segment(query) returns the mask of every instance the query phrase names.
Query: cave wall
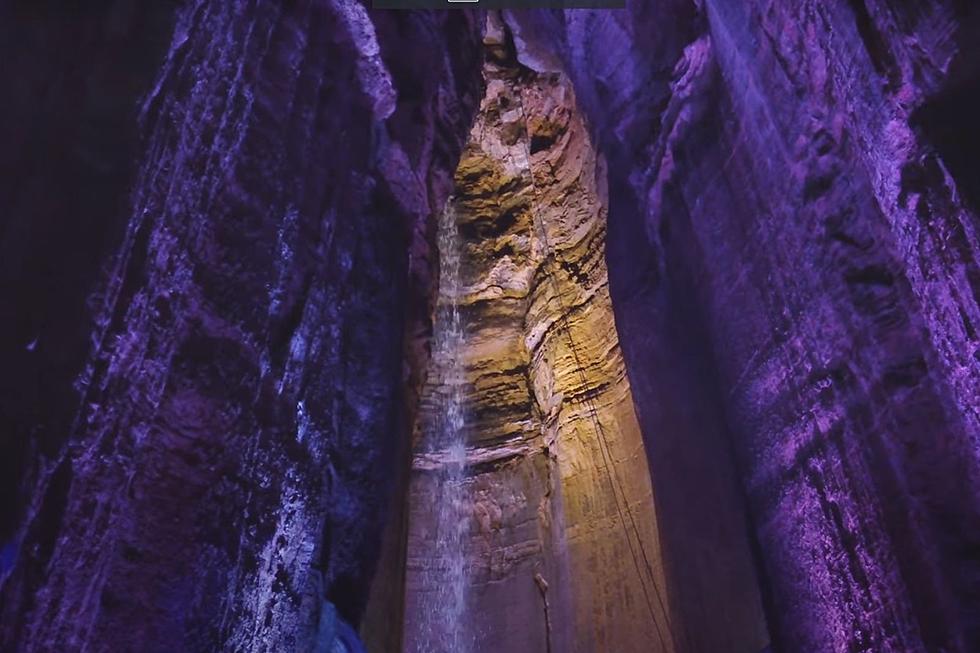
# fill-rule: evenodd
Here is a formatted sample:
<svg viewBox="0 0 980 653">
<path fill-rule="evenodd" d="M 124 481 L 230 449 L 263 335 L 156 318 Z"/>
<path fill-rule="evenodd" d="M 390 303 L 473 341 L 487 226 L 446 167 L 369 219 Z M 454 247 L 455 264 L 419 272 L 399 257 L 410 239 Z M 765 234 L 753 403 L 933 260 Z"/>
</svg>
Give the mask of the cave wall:
<svg viewBox="0 0 980 653">
<path fill-rule="evenodd" d="M 100 1 L 64 7 L 54 3 L 6 2 L 0 9 L 0 71 L 6 94 L 0 109 L 0 177 L 0 206 L 4 207 L 0 228 L 0 448 L 0 538 L 7 553 L 29 499 L 37 456 L 57 453 L 78 406 L 73 384 L 86 358 L 93 319 L 86 303 L 120 239 L 126 219 L 128 194 L 135 176 L 133 160 L 139 156 L 138 101 L 150 88 L 173 33 L 176 2 Z"/>
<path fill-rule="evenodd" d="M 370 14 L 357 2 L 259 2 L 188 2 L 153 26 L 172 34 L 169 51 L 162 47 L 152 73 L 130 72 L 124 48 L 110 43 L 95 65 L 145 93 L 142 103 L 112 110 L 123 134 L 140 134 L 140 163 L 132 179 L 128 218 L 113 213 L 115 201 L 125 207 L 128 179 L 114 180 L 98 204 L 81 208 L 120 245 L 101 286 L 75 281 L 73 298 L 95 291 L 84 343 L 62 341 L 76 361 L 77 395 L 59 386 L 59 396 L 38 398 L 36 406 L 70 413 L 50 448 L 32 457 L 20 526 L 4 549 L 0 641 L 3 650 L 307 650 L 313 643 L 323 600 L 333 601 L 345 619 L 356 623 L 363 606 L 399 452 L 408 451 L 402 404 L 404 330 L 433 265 L 427 246 L 432 206 L 442 206 L 472 113 L 480 97 L 479 20 L 465 13 Z M 72 219 L 67 202 L 51 207 L 38 228 L 52 230 Z M 59 182 L 76 185 L 74 163 L 48 170 L 54 194 Z M 135 138 L 112 157 L 113 166 L 135 150 Z M 25 26 L 53 38 L 59 23 L 36 26 Z M 73 96 L 53 86 L 67 113 Z M 5 234 L 4 252 L 18 243 L 15 232 Z M 26 207 L 18 224 L 30 224 Z"/>
<path fill-rule="evenodd" d="M 731 450 L 748 507 L 774 644 L 779 650 L 876 651 L 976 650 L 977 504 L 976 217 L 968 203 L 974 182 L 967 167 L 968 145 L 950 143 L 950 133 L 973 133 L 949 98 L 971 102 L 970 46 L 976 23 L 966 2 L 798 2 L 708 0 L 697 2 L 630 2 L 625 12 L 508 13 L 530 65 L 550 65 L 547 52 L 556 52 L 571 75 L 610 168 L 609 275 L 618 328 L 647 441 L 666 539 L 704 543 L 709 531 L 670 507 L 671 493 L 684 502 L 724 490 L 729 484 L 710 480 Z M 660 425 L 680 422 L 698 437 L 699 447 L 680 447 Z M 662 379 L 664 362 L 689 361 L 688 368 Z M 658 410 L 652 395 L 674 398 L 675 407 Z M 674 393 L 669 383 L 703 390 L 699 393 Z M 683 554 L 667 564 L 685 575 Z M 711 355 L 671 357 L 694 349 Z M 670 475 L 669 460 L 688 473 Z M 699 589 L 705 578 L 686 573 Z"/>
<path fill-rule="evenodd" d="M 443 571 L 452 566 L 440 556 L 436 517 L 444 481 L 435 471 L 450 458 L 429 440 L 440 422 L 453 368 L 446 355 L 459 355 L 464 365 L 467 454 L 464 507 L 467 586 L 464 625 L 470 651 L 678 651 L 664 573 L 650 473 L 615 328 L 605 266 L 606 217 L 595 154 L 568 79 L 559 73 L 538 74 L 517 64 L 502 25 L 492 20 L 487 32 L 486 93 L 459 166 L 449 210 L 455 216 L 461 239 L 461 286 L 457 297 L 466 336 L 460 352 L 434 352 L 420 407 L 408 529 L 405 651 L 442 650 L 425 638 L 441 626 L 429 623 L 440 584 L 452 582 Z M 732 650 L 758 650 L 768 642 L 763 639 L 734 641 Z M 453 301 L 444 288 L 441 303 Z"/>
<path fill-rule="evenodd" d="M 370 12 L 353 2 L 130 3 L 119 0 L 65 10 L 45 3 L 9 3 L 0 8 L 0 73 L 11 98 L 0 107 L 3 218 L 0 271 L 5 302 L 0 345 L 3 511 L 0 517 L 0 647 L 22 650 L 128 648 L 154 650 L 301 646 L 310 643 L 324 596 L 355 622 L 362 609 L 385 518 L 384 497 L 407 463 L 405 433 L 424 365 L 433 276 L 432 216 L 445 199 L 480 91 L 480 13 Z M 623 11 L 506 12 L 523 63 L 542 73 L 565 71 L 609 172 L 607 262 L 611 303 L 650 468 L 671 618 L 692 650 L 724 650 L 719 631 L 760 637 L 756 576 L 777 650 L 968 651 L 980 648 L 977 584 L 977 268 L 975 151 L 976 13 L 966 0 L 636 0 Z M 544 367 L 568 358 L 554 341 Z M 550 450 L 536 470 L 553 469 Z"/>
<path fill-rule="evenodd" d="M 699 16 L 691 2 L 634 3 L 628 12 L 568 12 L 560 14 L 506 12 L 524 62 L 539 69 L 568 69 L 608 167 L 608 228 L 606 254 L 615 318 L 646 447 L 660 519 L 660 537 L 679 650 L 741 651 L 762 649 L 768 641 L 766 619 L 762 616 L 760 584 L 752 549 L 752 537 L 711 348 L 708 323 L 695 300 L 694 285 L 704 253 L 681 227 L 675 227 L 669 249 L 649 235 L 643 202 L 650 155 L 656 153 L 660 114 L 685 116 L 698 108 L 689 106 L 687 88 L 673 88 L 674 70 L 690 43 L 698 56 Z"/>
</svg>

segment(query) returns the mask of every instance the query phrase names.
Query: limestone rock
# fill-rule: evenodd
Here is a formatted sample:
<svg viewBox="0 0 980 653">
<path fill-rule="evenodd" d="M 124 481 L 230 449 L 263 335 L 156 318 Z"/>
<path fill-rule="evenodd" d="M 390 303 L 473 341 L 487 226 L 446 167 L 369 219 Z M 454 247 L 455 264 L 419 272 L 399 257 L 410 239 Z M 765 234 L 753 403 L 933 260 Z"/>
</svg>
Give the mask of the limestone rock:
<svg viewBox="0 0 980 653">
<path fill-rule="evenodd" d="M 451 205 L 461 236 L 461 284 L 457 297 L 440 296 L 440 302 L 457 301 L 464 319 L 465 345 L 459 353 L 465 369 L 469 472 L 465 483 L 468 499 L 462 518 L 469 522 L 466 541 L 468 585 L 465 620 L 474 651 L 507 651 L 674 650 L 649 472 L 614 324 L 605 266 L 605 210 L 596 183 L 597 160 L 567 77 L 557 74 L 538 74 L 497 53 L 490 57 L 484 71 L 487 91 L 458 168 Z M 405 650 L 417 650 L 425 623 L 425 597 L 444 576 L 432 572 L 448 564 L 440 559 L 434 515 L 441 480 L 431 472 L 449 461 L 431 435 L 439 421 L 450 362 L 434 356 L 422 398 L 409 514 Z"/>
<path fill-rule="evenodd" d="M 198 0 L 176 8 L 172 41 L 140 109 L 145 145 L 119 250 L 95 305 L 89 355 L 81 347 L 78 409 L 55 439 L 25 444 L 40 449 L 24 477 L 23 510 L 4 557 L 14 561 L 2 574 L 0 649 L 21 651 L 128 650 L 141 651 L 310 650 L 324 599 L 332 601 L 346 620 L 357 623 L 365 602 L 400 451 L 407 451 L 407 433 L 401 420 L 403 342 L 411 279 L 429 266 L 413 243 L 423 242 L 429 216 L 448 193 L 451 170 L 479 96 L 479 23 L 466 14 L 371 15 L 357 2 L 239 3 Z M 98 200 L 106 212 L 126 205 L 123 188 L 110 201 Z M 120 119 L 136 125 L 136 103 Z M 448 57 L 450 37 L 461 41 Z"/>
<path fill-rule="evenodd" d="M 115 2 L 4 4 L 1 8 L 0 205 L 0 439 L 0 648 L 7 650 L 310 650 L 327 600 L 352 624 L 359 624 L 371 650 L 399 650 L 405 554 L 411 575 L 429 563 L 420 509 L 433 494 L 425 475 L 443 459 L 425 443 L 445 361 L 428 359 L 437 289 L 436 221 L 454 185 L 467 264 L 461 301 L 471 336 L 465 358 L 471 404 L 469 552 L 481 614 L 476 635 L 500 650 L 735 651 L 777 650 L 893 653 L 980 650 L 980 396 L 977 209 L 978 9 L 969 0 L 630 0 L 624 10 L 501 12 L 485 31 L 483 12 L 373 12 L 353 0 Z M 409 576 L 409 611 L 421 585 Z"/>
<path fill-rule="evenodd" d="M 753 525 L 775 649 L 792 651 L 972 651 L 980 647 L 977 543 L 980 538 L 977 336 L 976 235 L 974 119 L 965 115 L 976 103 L 976 31 L 976 4 L 950 0 L 928 3 L 873 0 L 792 3 L 773 0 L 635 1 L 624 12 L 542 12 L 507 15 L 561 52 L 609 166 L 609 277 L 621 340 L 648 445 L 668 564 L 692 593 L 681 605 L 707 594 L 710 579 L 683 562 L 694 548 L 703 548 L 704 571 L 722 563 L 707 547 L 734 532 L 731 522 L 702 520 L 719 498 L 732 494 L 727 456 L 734 454 Z M 688 623 L 708 623 L 732 612 L 712 608 Z M 714 595 L 734 596 L 737 584 Z"/>
</svg>

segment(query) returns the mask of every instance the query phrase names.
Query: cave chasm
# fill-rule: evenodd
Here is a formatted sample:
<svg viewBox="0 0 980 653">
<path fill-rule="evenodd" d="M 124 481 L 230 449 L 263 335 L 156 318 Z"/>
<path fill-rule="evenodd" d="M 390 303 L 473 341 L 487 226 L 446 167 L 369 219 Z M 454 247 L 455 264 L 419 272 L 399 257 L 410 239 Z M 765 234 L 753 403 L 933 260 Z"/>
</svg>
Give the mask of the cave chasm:
<svg viewBox="0 0 980 653">
<path fill-rule="evenodd" d="M 458 301 L 466 333 L 460 355 L 464 367 L 467 462 L 461 518 L 467 525 L 463 542 L 466 564 L 465 650 L 571 650 L 573 641 L 586 648 L 634 650 L 644 641 L 664 640 L 667 621 L 664 602 L 653 598 L 663 587 L 649 474 L 614 329 L 604 263 L 604 215 L 595 188 L 595 159 L 566 81 L 550 76 L 533 76 L 513 62 L 490 62 L 485 69 L 487 92 L 460 163 L 450 207 L 460 231 L 461 277 Z M 438 371 L 449 363 L 434 357 L 419 412 L 420 429 L 410 497 L 406 608 L 408 651 L 444 650 L 425 639 L 430 596 L 451 580 L 430 570 L 442 567 L 431 516 L 438 508 L 445 485 L 428 468 L 446 463 L 427 449 L 426 436 L 437 422 L 447 390 Z M 593 611 L 611 614 L 607 622 L 591 618 Z M 628 510 L 636 516 L 628 522 L 618 511 Z"/>
<path fill-rule="evenodd" d="M 711 544 L 721 550 L 734 548 L 746 585 L 721 599 L 747 603 L 731 610 L 745 619 L 740 624 L 719 618 L 712 638 L 675 625 L 693 617 L 676 604 L 667 571 L 645 447 L 617 336 L 606 271 L 604 174 L 566 76 L 557 72 L 537 73 L 517 61 L 504 33 L 491 23 L 486 35 L 485 94 L 455 175 L 455 185 L 440 229 L 456 231 L 450 245 L 440 239 L 440 256 L 453 258 L 449 280 L 444 262 L 437 310 L 459 312 L 462 336 L 456 347 L 434 346 L 419 409 L 408 504 L 405 651 L 697 651 L 709 642 L 713 651 L 760 651 L 769 642 L 743 530 L 736 533 L 743 541 L 718 538 Z M 462 394 L 465 467 L 454 475 L 445 471 L 458 464 L 447 441 L 445 414 L 454 392 Z M 716 576 L 700 579 L 702 596 L 714 594 L 733 581 Z M 675 550 L 674 565 L 705 565 Z M 447 321 L 435 319 L 436 341 Z"/>
<path fill-rule="evenodd" d="M 975 175 L 979 4 L 965 0 L 630 0 L 622 10 L 378 11 L 352 0 L 194 0 L 0 4 L 0 78 L 8 91 L 0 111 L 0 285 L 5 313 L 0 332 L 0 651 L 350 651 L 393 652 L 695 653 L 971 653 L 980 649 L 980 252 Z"/>
</svg>

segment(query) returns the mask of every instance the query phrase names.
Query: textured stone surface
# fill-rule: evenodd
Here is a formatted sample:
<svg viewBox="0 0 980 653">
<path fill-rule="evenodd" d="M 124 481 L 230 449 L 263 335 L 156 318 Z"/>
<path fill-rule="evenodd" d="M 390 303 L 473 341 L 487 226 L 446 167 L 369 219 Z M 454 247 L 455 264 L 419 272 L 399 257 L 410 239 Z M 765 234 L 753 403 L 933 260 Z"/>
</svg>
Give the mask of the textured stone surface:
<svg viewBox="0 0 980 653">
<path fill-rule="evenodd" d="M 636 602 L 625 606 L 623 544 L 609 493 L 601 489 L 582 387 L 602 378 L 599 406 L 631 501 L 648 509 L 642 525 L 669 617 L 675 650 L 754 651 L 766 643 L 757 580 L 775 650 L 863 653 L 980 650 L 977 297 L 978 18 L 968 0 L 635 0 L 624 11 L 540 11 L 505 15 L 524 63 L 539 74 L 522 80 L 531 120 L 531 148 L 549 240 L 515 238 L 532 207 L 528 176 L 480 166 L 480 179 L 510 182 L 514 223 L 500 229 L 497 210 L 470 199 L 472 256 L 510 266 L 473 268 L 467 309 L 479 336 L 470 363 L 480 453 L 500 457 L 511 438 L 520 454 L 481 465 L 475 478 L 474 560 L 488 619 L 535 651 L 549 645 L 537 572 L 548 584 L 552 650 L 651 649 L 659 639 Z M 147 3 L 117 1 L 66 10 L 43 3 L 8 3 L 0 9 L 0 72 L 8 97 L 0 108 L 2 173 L 0 375 L 0 498 L 0 648 L 7 650 L 291 650 L 311 643 L 324 595 L 351 621 L 363 610 L 390 488 L 404 488 L 409 460 L 404 432 L 422 388 L 434 287 L 434 225 L 481 91 L 478 13 L 372 13 L 343 0 Z M 395 512 L 367 624 L 398 621 L 404 514 Z M 592 153 L 558 72 L 566 72 L 608 172 L 608 191 L 592 179 Z M 502 111 L 500 153 L 519 156 L 522 127 Z M 560 319 L 583 333 L 580 365 L 571 362 Z M 657 509 L 650 509 L 636 422 L 641 426 Z M 611 336 L 610 299 L 636 416 Z M 541 277 L 551 270 L 568 296 L 559 303 Z M 601 197 L 608 201 L 604 286 Z M 393 629 L 374 641 L 377 650 L 395 650 Z"/>
<path fill-rule="evenodd" d="M 486 75 L 487 92 L 457 172 L 452 206 L 462 239 L 462 277 L 459 297 L 466 335 L 463 350 L 469 469 L 463 518 L 469 522 L 466 542 L 468 584 L 465 622 L 475 651 L 612 651 L 673 650 L 649 472 L 616 335 L 605 269 L 605 213 L 596 184 L 596 159 L 567 79 L 557 74 L 537 74 L 516 64 L 511 51 L 490 33 Z M 447 563 L 436 558 L 434 510 L 440 495 L 430 470 L 447 459 L 428 438 L 443 409 L 448 361 L 435 357 L 423 392 L 408 534 L 406 651 L 422 650 L 419 631 L 426 622 L 424 597 L 443 576 L 430 571 Z"/>
<path fill-rule="evenodd" d="M 148 92 L 171 38 L 176 2 L 141 3 L 133 1 L 79 3 L 70 8 L 54 3 L 5 3 L 0 9 L 0 73 L 5 97 L 0 108 L 0 207 L 0 452 L 0 542 L 9 543 L 22 517 L 33 481 L 35 455 L 53 455 L 61 446 L 79 404 L 72 385 L 86 358 L 93 322 L 86 301 L 119 241 L 127 215 L 127 199 L 136 171 L 132 163 L 139 156 L 136 108 L 142 95 Z"/>
<path fill-rule="evenodd" d="M 565 17 L 543 14 L 508 14 L 508 20 L 525 40 L 552 37 L 550 48 L 564 55 L 608 163 L 609 205 L 607 248 L 611 295 L 633 394 L 643 431 L 658 509 L 661 543 L 676 640 L 680 650 L 751 651 L 763 649 L 768 639 L 737 472 L 708 339 L 713 324 L 705 323 L 690 288 L 703 254 L 681 232 L 675 234 L 668 261 L 660 244 L 649 237 L 632 183 L 643 184 L 650 154 L 655 152 L 659 113 L 683 116 L 699 109 L 688 101 L 691 89 L 671 82 L 674 67 L 690 42 L 694 65 L 687 78 L 695 78 L 705 59 L 705 41 L 697 39 L 694 8 L 685 2 L 634 4 L 630 12 L 569 12 Z M 540 54 L 531 61 L 540 66 Z"/>
<path fill-rule="evenodd" d="M 446 194 L 471 113 L 480 96 L 478 66 L 477 23 L 467 14 L 385 14 L 373 21 L 360 3 L 190 2 L 180 9 L 169 53 L 141 108 L 146 150 L 133 190 L 131 218 L 97 310 L 91 353 L 79 380 L 82 409 L 63 437 L 66 447 L 36 461 L 40 468 L 23 527 L 15 534 L 13 570 L 3 578 L 1 648 L 24 650 L 306 650 L 313 640 L 323 596 L 333 601 L 348 620 L 358 619 L 375 559 L 393 467 L 404 444 L 398 411 L 410 266 L 425 269 L 410 246 Z"/>
<path fill-rule="evenodd" d="M 671 325 L 649 327 L 686 316 L 692 330 L 673 337 L 712 354 L 706 369 L 718 392 L 687 400 L 688 421 L 724 414 L 748 502 L 768 593 L 768 615 L 777 647 L 788 651 L 964 651 L 977 649 L 977 467 L 976 259 L 975 216 L 961 201 L 976 187 L 962 164 L 976 154 L 949 140 L 960 114 L 950 109 L 951 96 L 973 107 L 969 88 L 976 83 L 968 2 L 799 2 L 706 0 L 701 3 L 635 2 L 623 13 L 575 12 L 515 16 L 527 35 L 546 35 L 568 65 L 610 165 L 610 281 L 624 350 L 644 424 L 648 405 L 643 390 L 664 363 Z M 669 488 L 656 487 L 666 533 L 685 524 L 667 504 Z M 703 449 L 678 447 L 680 460 L 709 463 Z M 646 434 L 656 483 L 662 453 Z M 694 469 L 699 487 L 708 469 Z"/>
</svg>

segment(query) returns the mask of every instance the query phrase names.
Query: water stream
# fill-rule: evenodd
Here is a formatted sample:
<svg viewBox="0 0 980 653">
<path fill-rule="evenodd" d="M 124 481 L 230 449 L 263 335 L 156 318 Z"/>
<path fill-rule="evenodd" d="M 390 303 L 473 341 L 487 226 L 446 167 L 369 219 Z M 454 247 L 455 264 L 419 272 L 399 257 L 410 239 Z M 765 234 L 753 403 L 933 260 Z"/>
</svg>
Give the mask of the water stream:
<svg viewBox="0 0 980 653">
<path fill-rule="evenodd" d="M 464 331 L 459 309 L 460 273 L 460 241 L 455 213 L 450 202 L 440 217 L 438 241 L 440 260 L 439 298 L 433 336 L 433 353 L 434 373 L 439 375 L 443 382 L 430 432 L 423 435 L 429 450 L 437 455 L 441 463 L 433 472 L 437 501 L 432 507 L 435 533 L 434 565 L 428 570 L 425 584 L 429 589 L 421 606 L 423 617 L 416 652 L 421 653 L 465 653 L 469 650 L 467 630 L 465 626 L 467 574 L 467 561 L 464 549 L 469 499 L 465 485 L 466 465 L 463 350 Z"/>
</svg>

